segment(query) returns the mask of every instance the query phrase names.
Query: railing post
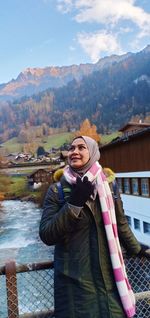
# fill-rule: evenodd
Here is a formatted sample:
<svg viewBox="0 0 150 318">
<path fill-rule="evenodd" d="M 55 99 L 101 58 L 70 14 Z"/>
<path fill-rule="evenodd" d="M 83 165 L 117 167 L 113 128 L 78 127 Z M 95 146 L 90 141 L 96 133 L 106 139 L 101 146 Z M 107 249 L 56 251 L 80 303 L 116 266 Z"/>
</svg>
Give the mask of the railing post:
<svg viewBox="0 0 150 318">
<path fill-rule="evenodd" d="M 17 285 L 16 269 L 16 265 L 14 261 L 11 261 L 6 263 L 5 268 L 6 280 L 7 296 L 8 314 L 8 318 L 17 318 L 19 317 L 18 302 Z"/>
</svg>

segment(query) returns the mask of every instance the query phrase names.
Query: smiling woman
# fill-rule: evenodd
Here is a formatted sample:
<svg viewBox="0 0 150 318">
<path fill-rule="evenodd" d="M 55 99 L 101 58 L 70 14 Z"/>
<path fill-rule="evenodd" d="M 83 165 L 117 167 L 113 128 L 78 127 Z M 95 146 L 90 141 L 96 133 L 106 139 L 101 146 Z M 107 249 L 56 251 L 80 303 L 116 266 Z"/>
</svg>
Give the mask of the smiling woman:
<svg viewBox="0 0 150 318">
<path fill-rule="evenodd" d="M 131 231 L 124 213 L 119 193 L 113 197 L 113 191 L 112 184 L 109 185 L 107 180 L 99 163 L 100 155 L 98 145 L 92 138 L 85 136 L 75 137 L 71 144 L 68 155 L 68 165 L 65 169 L 60 181 L 61 187 L 63 194 L 63 198 L 59 196 L 58 184 L 52 185 L 48 191 L 45 200 L 43 213 L 40 224 L 40 236 L 43 242 L 48 245 L 55 245 L 54 268 L 55 272 L 54 283 L 55 318 L 118 318 L 133 317 L 135 313 L 135 302 L 132 290 L 127 278 L 122 254 L 119 239 L 130 254 L 136 255 L 142 250 L 140 245 Z"/>
<path fill-rule="evenodd" d="M 68 163 L 75 169 L 79 168 L 83 166 L 88 162 L 89 158 L 89 152 L 86 144 L 82 138 L 78 138 L 74 140 L 71 145 L 68 152 Z"/>
</svg>

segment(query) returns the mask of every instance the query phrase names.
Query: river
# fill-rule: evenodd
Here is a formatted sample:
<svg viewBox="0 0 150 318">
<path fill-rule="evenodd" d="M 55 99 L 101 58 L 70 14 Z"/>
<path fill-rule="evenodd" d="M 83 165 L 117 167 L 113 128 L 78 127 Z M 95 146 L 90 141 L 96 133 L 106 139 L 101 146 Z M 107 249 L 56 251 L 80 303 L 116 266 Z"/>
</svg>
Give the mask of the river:
<svg viewBox="0 0 150 318">
<path fill-rule="evenodd" d="M 53 260 L 53 252 L 54 248 L 47 246 L 40 240 L 38 232 L 39 232 L 39 224 L 41 216 L 42 210 L 35 204 L 31 202 L 23 202 L 18 200 L 2 201 L 1 203 L 0 210 L 0 266 L 2 266 L 8 261 L 13 259 L 18 264 L 38 262 L 46 260 Z M 41 291 L 39 287 L 39 280 L 36 281 L 34 275 L 30 275 L 30 282 L 33 287 L 34 285 L 34 294 L 31 290 L 27 289 L 27 283 L 25 275 L 20 275 L 17 279 L 19 286 L 19 313 L 21 314 L 30 312 L 32 307 L 32 311 L 40 310 L 44 310 L 48 306 L 46 296 L 40 303 L 41 297 Z M 0 276 L 0 318 L 8 318 L 7 309 L 6 284 L 4 276 Z M 51 301 L 53 307 L 53 297 Z"/>
<path fill-rule="evenodd" d="M 0 266 L 5 264 L 5 262 L 13 258 L 18 264 L 36 262 L 46 260 L 53 260 L 53 247 L 49 247 L 42 243 L 39 237 L 38 230 L 42 211 L 37 205 L 31 202 L 23 202 L 18 200 L 2 201 L 1 203 L 0 210 Z"/>
</svg>

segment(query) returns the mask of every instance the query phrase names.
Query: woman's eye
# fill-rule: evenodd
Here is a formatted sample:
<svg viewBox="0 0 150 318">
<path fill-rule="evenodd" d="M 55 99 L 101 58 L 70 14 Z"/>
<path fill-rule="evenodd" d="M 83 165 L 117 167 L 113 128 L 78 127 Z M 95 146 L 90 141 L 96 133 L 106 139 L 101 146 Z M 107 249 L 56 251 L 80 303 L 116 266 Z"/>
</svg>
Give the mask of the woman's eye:
<svg viewBox="0 0 150 318">
<path fill-rule="evenodd" d="M 74 152 L 76 148 L 77 149 L 81 151 L 82 151 L 87 148 L 83 145 L 73 146 L 74 145 L 70 146 L 69 151 L 73 152 L 73 150 Z"/>
<path fill-rule="evenodd" d="M 69 151 L 74 151 L 75 147 L 71 146 L 69 149 Z"/>
<path fill-rule="evenodd" d="M 83 150 L 86 149 L 84 146 L 79 146 L 79 150 Z"/>
</svg>

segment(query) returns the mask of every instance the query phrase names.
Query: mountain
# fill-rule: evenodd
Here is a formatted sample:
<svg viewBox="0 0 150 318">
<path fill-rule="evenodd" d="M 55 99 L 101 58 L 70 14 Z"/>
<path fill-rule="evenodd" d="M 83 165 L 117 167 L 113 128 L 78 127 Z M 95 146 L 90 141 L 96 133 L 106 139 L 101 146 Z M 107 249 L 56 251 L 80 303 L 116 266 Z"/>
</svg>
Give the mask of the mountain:
<svg viewBox="0 0 150 318">
<path fill-rule="evenodd" d="M 0 101 L 0 136 L 3 140 L 17 135 L 23 127 L 29 128 L 31 126 L 43 126 L 43 130 L 46 131 L 47 127 L 58 128 L 66 128 L 67 130 L 78 129 L 81 122 L 86 118 L 96 125 L 100 133 L 104 133 L 118 129 L 135 116 L 143 120 L 150 115 L 150 45 L 143 50 L 137 53 L 131 53 L 121 56 L 112 56 L 103 58 L 95 64 L 91 64 L 58 68 L 59 76 L 63 81 L 67 76 L 71 78 L 67 83 L 60 87 L 52 87 L 31 96 L 24 96 L 13 101 Z M 33 77 L 37 78 L 42 76 L 46 77 L 45 69 L 38 71 L 32 69 L 25 72 L 19 75 L 20 81 L 29 81 L 29 76 L 33 81 Z"/>
<path fill-rule="evenodd" d="M 128 121 L 137 115 L 142 119 L 150 115 L 150 45 L 143 50 L 135 54 L 130 54 L 124 59 L 120 60 L 120 62 L 111 64 L 107 68 L 94 72 L 87 77 L 84 77 L 80 83 L 74 82 L 69 83 L 66 87 L 61 88 L 54 91 L 54 96 L 55 110 L 61 111 L 61 121 L 65 113 L 76 111 L 76 116 L 70 116 L 69 120 L 72 126 L 79 121 L 80 122 L 87 116 L 97 127 L 99 131 L 115 130 Z"/>
<path fill-rule="evenodd" d="M 13 79 L 9 82 L 5 84 L 0 84 L 0 100 L 11 100 L 25 96 L 30 96 L 38 93 L 48 88 L 58 88 L 64 86 L 73 80 L 79 81 L 85 76 L 87 76 L 96 71 L 99 71 L 104 69 L 127 58 L 131 54 L 129 53 L 121 56 L 113 55 L 110 57 L 106 57 L 101 59 L 95 64 L 84 64 L 58 67 L 32 68 L 28 68 L 21 72 L 16 79 Z"/>
</svg>

